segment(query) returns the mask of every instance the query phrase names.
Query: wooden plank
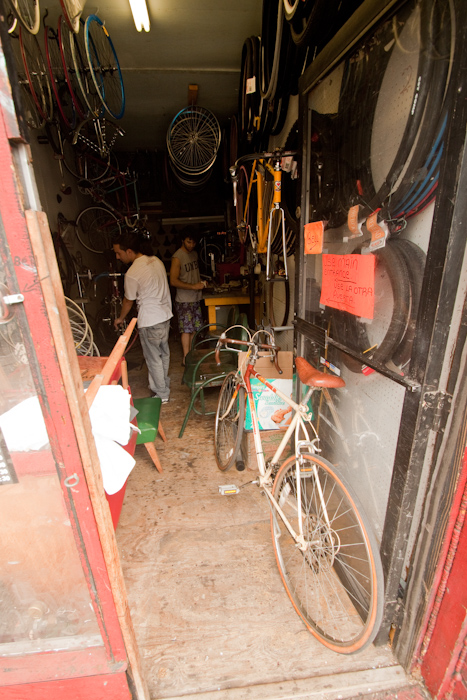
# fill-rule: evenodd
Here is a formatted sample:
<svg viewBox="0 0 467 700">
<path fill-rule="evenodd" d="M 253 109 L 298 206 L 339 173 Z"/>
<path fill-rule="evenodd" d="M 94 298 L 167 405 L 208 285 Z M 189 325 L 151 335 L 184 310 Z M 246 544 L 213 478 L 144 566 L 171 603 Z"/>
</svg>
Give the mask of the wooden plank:
<svg viewBox="0 0 467 700">
<path fill-rule="evenodd" d="M 141 661 L 129 610 L 126 592 L 114 530 L 104 490 L 97 452 L 92 433 L 88 410 L 70 326 L 67 322 L 68 316 L 58 269 L 47 219 L 44 212 L 28 210 L 25 214 L 30 239 L 34 254 L 43 295 L 52 331 L 53 340 L 60 366 L 63 384 L 72 418 L 93 509 L 119 623 L 132 673 L 138 700 L 149 700 L 149 692 L 143 674 Z"/>
<path fill-rule="evenodd" d="M 326 698 L 326 700 L 342 700 L 364 694 L 380 692 L 386 690 L 396 694 L 397 689 L 408 686 L 408 681 L 404 671 L 400 665 L 388 667 L 321 676 L 316 676 L 289 681 L 234 688 L 177 696 L 171 696 L 170 700 L 302 700 L 313 700 Z"/>
</svg>

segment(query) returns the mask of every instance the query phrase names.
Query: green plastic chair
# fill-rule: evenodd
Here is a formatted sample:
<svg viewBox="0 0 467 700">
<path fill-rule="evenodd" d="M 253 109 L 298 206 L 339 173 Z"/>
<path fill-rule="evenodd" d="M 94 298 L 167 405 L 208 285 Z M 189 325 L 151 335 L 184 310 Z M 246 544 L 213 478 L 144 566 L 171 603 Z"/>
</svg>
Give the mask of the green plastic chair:
<svg viewBox="0 0 467 700">
<path fill-rule="evenodd" d="M 139 411 L 136 417 L 138 426 L 141 432 L 137 437 L 136 444 L 144 444 L 158 471 L 162 473 L 162 467 L 154 443 L 158 433 L 159 433 L 163 441 L 167 442 L 166 437 L 160 419 L 161 405 L 162 403 L 160 397 L 149 397 L 147 398 L 133 399 L 133 405 Z"/>
</svg>

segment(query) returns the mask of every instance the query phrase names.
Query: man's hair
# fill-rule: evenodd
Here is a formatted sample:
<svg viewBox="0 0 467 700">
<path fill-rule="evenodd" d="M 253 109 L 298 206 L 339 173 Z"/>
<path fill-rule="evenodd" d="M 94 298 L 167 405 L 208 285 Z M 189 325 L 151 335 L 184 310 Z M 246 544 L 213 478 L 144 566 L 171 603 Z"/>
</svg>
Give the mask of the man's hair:
<svg viewBox="0 0 467 700">
<path fill-rule="evenodd" d="M 127 230 L 120 234 L 113 242 L 114 244 L 118 244 L 122 250 L 126 250 L 130 249 L 136 253 L 140 253 L 149 256 L 153 256 L 154 254 L 151 243 L 147 235 L 137 231 Z"/>
<path fill-rule="evenodd" d="M 198 232 L 196 231 L 185 230 L 187 229 L 181 231 L 180 236 L 180 240 L 182 244 L 186 239 L 190 239 L 193 240 L 197 245 L 200 237 Z"/>
</svg>

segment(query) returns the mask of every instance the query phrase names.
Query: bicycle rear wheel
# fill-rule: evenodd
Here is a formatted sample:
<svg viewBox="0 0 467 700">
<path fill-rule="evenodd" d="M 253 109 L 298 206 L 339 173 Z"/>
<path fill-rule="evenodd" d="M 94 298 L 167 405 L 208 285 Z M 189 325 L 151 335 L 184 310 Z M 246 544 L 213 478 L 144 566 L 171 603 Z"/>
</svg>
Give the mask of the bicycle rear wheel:
<svg viewBox="0 0 467 700">
<path fill-rule="evenodd" d="M 44 43 L 47 63 L 52 89 L 54 93 L 57 106 L 64 124 L 69 129 L 73 129 L 76 124 L 76 112 L 66 79 L 57 33 L 50 27 L 45 27 L 44 36 Z"/>
<path fill-rule="evenodd" d="M 97 206 L 87 208 L 80 213 L 76 221 L 76 234 L 80 242 L 87 250 L 97 253 L 103 253 L 111 249 L 113 241 L 121 232 L 119 221 L 115 215 L 106 208 Z"/>
<path fill-rule="evenodd" d="M 367 519 L 351 490 L 328 462 L 318 456 L 303 455 L 300 467 L 300 492 L 303 532 L 308 549 L 301 552 L 274 507 L 271 516 L 271 527 L 274 550 L 281 577 L 289 597 L 296 611 L 313 635 L 328 648 L 338 653 L 351 654 L 364 649 L 377 635 L 383 612 L 384 586 L 383 572 L 377 544 Z M 274 481 L 273 492 L 274 497 L 295 530 L 300 530 L 297 520 L 298 508 L 296 458 L 291 456 L 281 467 Z"/>
<path fill-rule="evenodd" d="M 232 467 L 240 448 L 244 425 L 245 411 L 245 390 L 239 383 L 236 372 L 230 372 L 225 378 L 220 391 L 215 422 L 215 455 L 218 468 L 222 471 L 226 471 Z"/>
<path fill-rule="evenodd" d="M 49 121 L 53 118 L 53 104 L 52 93 L 47 69 L 37 38 L 29 32 L 25 31 L 20 26 L 19 33 L 20 49 L 26 75 L 29 84 L 29 88 L 38 112 L 44 120 Z"/>
<path fill-rule="evenodd" d="M 84 38 L 82 33 L 75 34 L 68 29 L 73 64 L 76 79 L 81 91 L 81 95 L 89 110 L 90 115 L 94 117 L 104 116 L 104 109 L 101 100 L 94 83 L 90 75 L 90 70 L 86 58 L 86 50 Z"/>
<path fill-rule="evenodd" d="M 60 16 L 58 22 L 57 33 L 60 50 L 65 78 L 75 107 L 78 119 L 86 119 L 89 113 L 85 106 L 80 98 L 81 89 L 73 65 L 72 44 L 75 40 L 74 35 L 70 28 L 67 24 L 63 16 Z"/>
<path fill-rule="evenodd" d="M 95 15 L 91 15 L 87 19 L 85 25 L 85 43 L 86 55 L 94 84 L 103 106 L 112 117 L 116 119 L 122 118 L 125 110 L 125 96 L 122 76 L 119 63 L 115 49 L 107 30 L 100 18 Z"/>
</svg>

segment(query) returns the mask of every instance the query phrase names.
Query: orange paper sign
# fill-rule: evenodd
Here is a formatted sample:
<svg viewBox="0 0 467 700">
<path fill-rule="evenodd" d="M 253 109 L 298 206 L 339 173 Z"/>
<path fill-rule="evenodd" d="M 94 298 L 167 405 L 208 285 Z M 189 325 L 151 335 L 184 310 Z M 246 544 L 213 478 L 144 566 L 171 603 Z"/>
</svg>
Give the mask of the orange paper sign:
<svg viewBox="0 0 467 700">
<path fill-rule="evenodd" d="M 305 224 L 304 229 L 304 254 L 318 254 L 322 253 L 323 246 L 324 226 L 324 221 L 318 221 Z"/>
<path fill-rule="evenodd" d="M 347 255 L 337 255 L 323 254 L 321 303 L 330 307 L 346 311 L 360 317 L 373 319 L 374 309 L 374 287 L 375 259 L 372 254 L 366 255 L 351 254 Z"/>
</svg>

